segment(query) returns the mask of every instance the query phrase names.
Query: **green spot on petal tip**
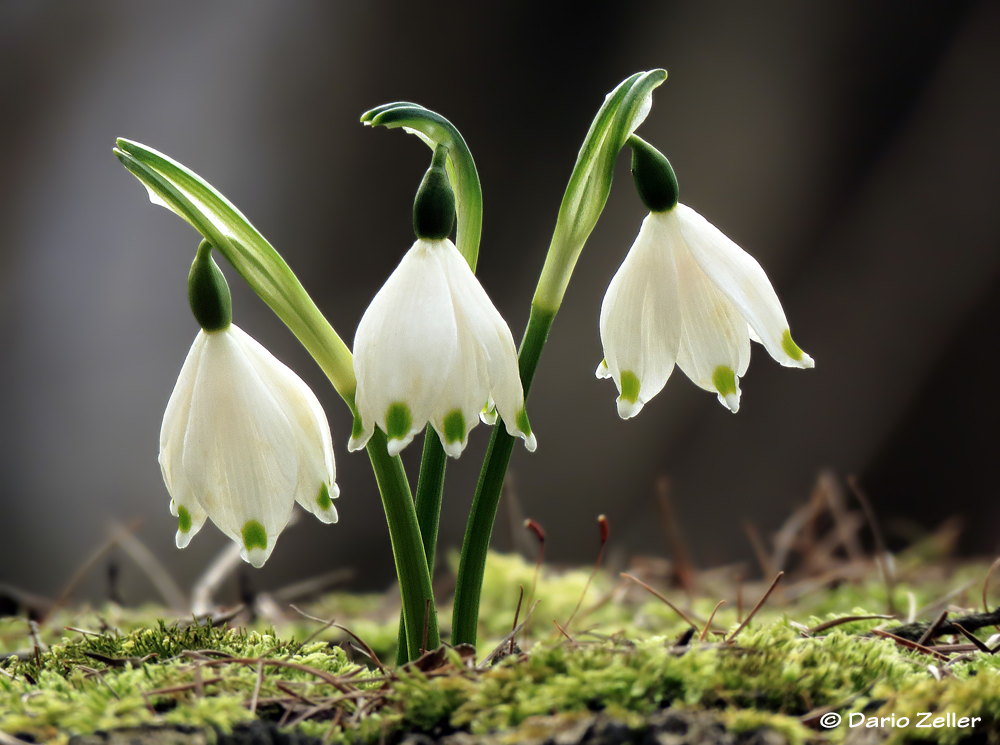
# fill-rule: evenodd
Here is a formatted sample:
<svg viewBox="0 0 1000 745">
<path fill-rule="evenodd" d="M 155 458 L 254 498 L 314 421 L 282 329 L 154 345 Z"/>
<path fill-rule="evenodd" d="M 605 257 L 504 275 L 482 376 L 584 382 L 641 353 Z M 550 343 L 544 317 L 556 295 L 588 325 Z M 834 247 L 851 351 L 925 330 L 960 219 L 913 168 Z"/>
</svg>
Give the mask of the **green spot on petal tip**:
<svg viewBox="0 0 1000 745">
<path fill-rule="evenodd" d="M 185 533 L 189 532 L 192 526 L 192 520 L 189 512 L 184 506 L 178 506 L 178 525 L 180 532 Z"/>
<path fill-rule="evenodd" d="M 329 509 L 332 503 L 329 493 L 328 485 L 324 482 L 321 486 L 316 500 L 317 504 L 321 510 L 325 510 Z"/>
<path fill-rule="evenodd" d="M 516 418 L 516 424 L 518 428 L 524 435 L 529 436 L 531 435 L 531 428 L 525 408 L 523 406 Z"/>
<path fill-rule="evenodd" d="M 264 550 L 267 548 L 267 536 L 265 528 L 257 521 L 251 520 L 244 525 L 241 531 L 244 545 L 247 551 L 257 548 Z"/>
<path fill-rule="evenodd" d="M 359 415 L 355 414 L 353 421 L 351 435 L 352 439 L 357 439 L 361 437 L 364 430 L 363 423 Z"/>
<path fill-rule="evenodd" d="M 782 338 L 782 348 L 789 357 L 796 361 L 801 361 L 804 355 L 803 351 L 798 346 L 793 340 L 790 334 L 790 330 L 786 329 L 783 333 Z"/>
<path fill-rule="evenodd" d="M 408 434 L 412 425 L 412 416 L 409 407 L 404 403 L 394 403 L 387 408 L 386 419 L 386 433 L 389 439 L 404 439 Z"/>
<path fill-rule="evenodd" d="M 448 413 L 443 420 L 444 433 L 446 442 L 451 443 L 459 442 L 460 444 L 464 439 L 466 429 L 464 415 L 460 410 L 456 409 Z"/>
<path fill-rule="evenodd" d="M 640 382 L 636 374 L 630 371 L 621 371 L 620 394 L 623 399 L 631 403 L 636 403 L 639 396 L 640 386 Z"/>
<path fill-rule="evenodd" d="M 725 366 L 720 366 L 715 369 L 712 378 L 713 384 L 721 396 L 735 395 L 737 391 L 735 375 L 734 371 L 730 368 Z"/>
</svg>

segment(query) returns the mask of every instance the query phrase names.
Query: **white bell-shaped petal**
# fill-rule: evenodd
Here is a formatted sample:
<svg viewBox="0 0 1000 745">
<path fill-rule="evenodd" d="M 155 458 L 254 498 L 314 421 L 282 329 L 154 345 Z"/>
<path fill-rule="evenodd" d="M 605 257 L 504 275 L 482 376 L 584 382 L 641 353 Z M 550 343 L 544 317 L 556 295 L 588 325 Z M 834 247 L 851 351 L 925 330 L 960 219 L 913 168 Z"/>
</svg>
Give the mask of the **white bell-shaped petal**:
<svg viewBox="0 0 1000 745">
<path fill-rule="evenodd" d="M 673 369 L 677 355 L 681 329 L 679 318 L 678 280 L 670 244 L 677 239 L 654 214 L 644 220 L 639 233 L 625 260 L 613 278 L 603 301 L 600 320 L 600 331 L 604 346 L 605 357 L 596 374 L 600 378 L 613 377 L 619 391 L 618 408 L 620 416 L 625 419 L 635 416 L 647 401 L 662 389 Z"/>
<path fill-rule="evenodd" d="M 779 300 L 759 264 L 692 209 L 680 204 L 670 210 L 648 215 L 633 246 L 609 287 L 602 306 L 600 328 L 605 357 L 596 373 L 599 378 L 612 377 L 619 389 L 618 410 L 623 419 L 634 416 L 651 397 L 661 390 L 676 363 L 697 386 L 717 393 L 720 401 L 734 412 L 738 411 L 740 398 L 739 380 L 749 365 L 751 339 L 762 342 L 776 360 L 787 366 L 812 367 L 814 361 L 793 343 Z"/>
<path fill-rule="evenodd" d="M 337 522 L 337 512 L 331 501 L 339 495 L 329 426 L 319 401 L 299 377 L 234 324 L 223 331 L 199 332 L 185 361 L 165 413 L 161 433 L 159 461 L 171 499 L 171 513 L 178 517 L 177 546 L 184 547 L 208 518 L 242 547 L 242 558 L 257 567 L 265 564 L 297 501 L 324 522 Z"/>
<path fill-rule="evenodd" d="M 510 331 L 451 240 L 418 239 L 374 298 L 358 325 L 354 347 L 357 421 L 348 447 L 351 451 L 364 447 L 377 425 L 387 433 L 389 455 L 397 455 L 430 421 L 449 456 L 458 457 L 466 445 L 469 432 L 481 418 L 488 421 L 494 405 L 511 433 L 523 437 L 529 450 L 536 444 L 524 411 L 524 396 L 518 375 L 516 351 Z"/>
<path fill-rule="evenodd" d="M 736 308 L 774 359 L 786 367 L 814 368 L 814 360 L 799 348 L 792 339 L 784 312 L 769 280 L 758 262 L 702 216 L 687 206 L 678 204 L 674 210 L 681 234 L 692 255 L 705 274 Z"/>
</svg>

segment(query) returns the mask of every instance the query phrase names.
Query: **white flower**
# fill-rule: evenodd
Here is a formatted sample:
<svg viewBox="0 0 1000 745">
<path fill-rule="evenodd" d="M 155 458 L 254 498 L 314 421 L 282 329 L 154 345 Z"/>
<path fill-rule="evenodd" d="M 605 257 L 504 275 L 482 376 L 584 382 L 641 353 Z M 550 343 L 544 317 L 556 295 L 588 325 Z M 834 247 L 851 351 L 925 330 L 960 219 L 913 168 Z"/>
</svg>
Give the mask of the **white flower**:
<svg viewBox="0 0 1000 745">
<path fill-rule="evenodd" d="M 774 291 L 759 263 L 693 209 L 679 203 L 670 210 L 649 213 L 627 257 L 612 280 L 602 304 L 600 330 L 605 356 L 596 373 L 599 378 L 613 378 L 619 390 L 618 409 L 621 418 L 633 417 L 666 383 L 676 363 L 697 386 L 717 393 L 720 401 L 736 413 L 740 404 L 739 380 L 749 365 L 751 339 L 762 343 L 774 359 L 788 367 L 812 368 L 815 362 L 792 341 L 786 318 Z"/>
<path fill-rule="evenodd" d="M 186 546 L 208 517 L 242 548 L 241 557 L 256 567 L 263 566 L 290 517 L 295 501 L 326 523 L 337 522 L 338 514 L 331 500 L 339 497 L 329 425 L 319 401 L 303 381 L 244 331 L 231 324 L 219 331 L 200 331 L 187 356 L 166 409 L 161 429 L 159 459 L 165 484 L 171 496 L 170 510 L 180 520 L 175 542 L 180 549 Z"/>
<path fill-rule="evenodd" d="M 514 343 L 510 330 L 454 244 L 447 238 L 438 240 L 422 238 L 416 241 L 370 304 L 357 328 L 354 347 L 354 366 L 357 380 L 355 429 L 347 449 L 354 451 L 365 446 L 377 424 L 388 436 L 388 453 L 395 456 L 430 422 L 449 456 L 458 457 L 467 444 L 469 432 L 479 417 L 490 424 L 494 405 L 511 435 L 523 437 L 527 449 L 533 451 L 537 445 L 526 415 Z"/>
</svg>

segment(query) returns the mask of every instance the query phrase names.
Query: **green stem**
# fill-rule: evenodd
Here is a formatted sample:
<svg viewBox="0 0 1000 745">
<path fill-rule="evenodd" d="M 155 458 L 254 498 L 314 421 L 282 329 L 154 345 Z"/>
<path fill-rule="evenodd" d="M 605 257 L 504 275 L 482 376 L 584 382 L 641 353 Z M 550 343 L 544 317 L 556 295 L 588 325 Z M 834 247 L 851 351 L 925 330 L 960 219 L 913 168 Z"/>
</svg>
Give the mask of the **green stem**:
<svg viewBox="0 0 1000 745">
<path fill-rule="evenodd" d="M 452 644 L 476 644 L 480 598 L 488 549 L 506 472 L 515 440 L 498 423 L 494 429 L 477 487 L 464 538 L 457 583 L 453 614 Z M 533 376 L 555 315 L 557 311 L 538 308 L 534 303 L 519 352 L 519 371 L 525 398 L 527 399 Z"/>
<path fill-rule="evenodd" d="M 443 489 L 447 456 L 435 431 L 429 425 L 424 432 L 424 446 L 417 485 L 415 510 L 425 554 L 429 574 L 433 580 L 436 546 L 443 493 Z M 401 610 L 398 640 L 397 665 L 404 664 L 408 659 L 408 648 L 403 613 Z"/>
<path fill-rule="evenodd" d="M 377 428 L 366 446 L 376 478 L 388 524 L 400 590 L 408 650 L 418 651 L 423 645 L 425 618 L 427 629 L 427 648 L 433 649 L 441 645 L 429 571 L 415 508 L 401 460 L 388 456 L 386 435 Z M 415 659 L 419 653 L 409 654 L 409 659 Z"/>
</svg>

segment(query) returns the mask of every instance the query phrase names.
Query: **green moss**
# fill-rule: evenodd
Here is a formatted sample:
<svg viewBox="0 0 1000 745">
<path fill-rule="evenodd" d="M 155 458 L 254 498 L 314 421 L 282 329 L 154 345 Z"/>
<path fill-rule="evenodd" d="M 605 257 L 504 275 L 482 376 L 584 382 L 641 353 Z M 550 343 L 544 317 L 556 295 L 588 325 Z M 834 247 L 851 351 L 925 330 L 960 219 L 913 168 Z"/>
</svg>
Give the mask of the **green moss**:
<svg viewBox="0 0 1000 745">
<path fill-rule="evenodd" d="M 874 579 L 786 602 L 777 592 L 732 646 L 695 645 L 681 654 L 671 646 L 687 625 L 660 601 L 633 587 L 627 592 L 599 572 L 569 632 L 577 642 L 569 644 L 553 629 L 552 618 L 565 625 L 584 588 L 589 570 L 560 573 L 542 571 L 535 593 L 538 603 L 521 644 L 528 656 L 513 655 L 481 674 L 463 670 L 457 654 L 451 654 L 451 673 L 430 675 L 408 670 L 382 690 L 384 698 L 356 722 L 356 701 L 344 700 L 344 716 L 334 722 L 330 713 L 297 723 L 295 731 L 335 743 L 392 741 L 401 732 L 453 728 L 479 734 L 493 733 L 506 742 L 540 740 L 592 723 L 595 710 L 639 733 L 664 707 L 722 724 L 736 734 L 770 729 L 794 744 L 809 740 L 844 739 L 846 726 L 827 732 L 805 728 L 799 717 L 820 707 L 847 705 L 840 714 L 913 716 L 918 711 L 951 711 L 992 721 L 976 730 L 996 738 L 1000 709 L 1000 658 L 980 655 L 951 667 L 952 675 L 937 681 L 928 668 L 928 658 L 878 638 L 862 636 L 879 621 L 852 621 L 807 638 L 801 630 L 832 618 L 883 611 L 886 588 Z M 378 673 L 350 662 L 342 648 L 329 645 L 343 636 L 336 628 L 326 629 L 305 648 L 295 641 L 313 635 L 319 624 L 296 616 L 275 630 L 260 624 L 238 630 L 155 620 L 160 608 L 123 609 L 111 604 L 98 610 L 59 611 L 40 631 L 51 650 L 0 663 L 0 731 L 29 736 L 39 742 L 65 743 L 71 735 L 127 726 L 180 725 L 223 731 L 255 718 L 248 707 L 258 680 L 257 659 L 287 662 L 334 676 L 353 675 L 351 684 L 361 691 L 379 689 Z M 535 566 L 515 556 L 490 554 L 483 591 L 480 659 L 510 630 L 520 585 L 530 592 Z M 399 608 L 381 595 L 357 596 L 339 592 L 320 599 L 308 609 L 319 618 L 337 618 L 368 642 L 382 659 L 392 659 Z M 289 697 L 288 689 L 311 701 L 333 700 L 344 694 L 307 669 L 267 664 L 257 696 L 262 703 Z M 919 607 L 929 604 L 969 579 L 982 578 L 986 566 L 976 565 L 897 587 L 899 606 L 911 592 Z M 25 619 L 0 619 L 0 648 L 9 651 L 30 649 Z M 960 730 L 923 730 L 913 727 L 888 731 L 890 742 L 927 738 L 946 743 L 959 741 Z M 673 601 L 706 618 L 720 594 L 705 579 L 705 595 L 692 599 L 670 592 Z M 738 618 L 730 603 L 719 611 L 715 627 L 734 629 Z M 68 632 L 64 625 L 97 630 L 104 623 L 119 630 L 97 635 Z M 195 651 L 199 652 L 204 696 L 195 694 Z M 257 712 L 274 719 L 284 712 L 278 704 L 263 704 Z M 745 587 L 748 602 L 760 597 L 763 587 Z"/>
</svg>

